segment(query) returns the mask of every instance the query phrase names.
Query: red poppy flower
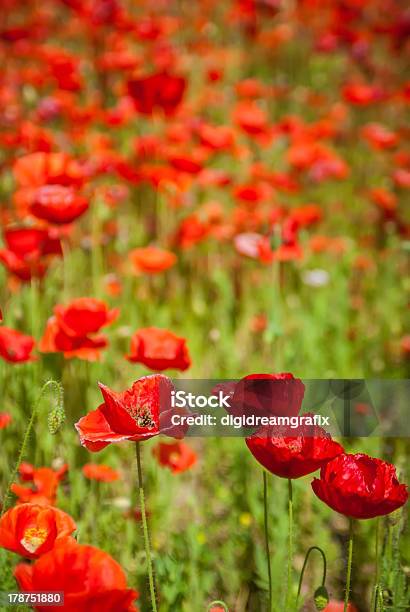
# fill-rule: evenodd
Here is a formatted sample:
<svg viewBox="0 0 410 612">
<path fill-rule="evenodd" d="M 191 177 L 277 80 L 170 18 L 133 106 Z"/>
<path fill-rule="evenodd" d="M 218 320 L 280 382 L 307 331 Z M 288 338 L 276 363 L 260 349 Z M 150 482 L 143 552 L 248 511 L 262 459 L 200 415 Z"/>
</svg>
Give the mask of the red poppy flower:
<svg viewBox="0 0 410 612">
<path fill-rule="evenodd" d="M 92 361 L 99 358 L 101 349 L 107 347 L 107 341 L 104 335 L 95 335 L 99 330 L 115 321 L 119 313 L 118 309 L 109 310 L 103 301 L 92 298 L 76 298 L 66 306 L 58 305 L 54 308 L 54 316 L 49 319 L 43 336 L 39 345 L 40 352 L 62 352 L 66 358 L 76 357 Z"/>
<path fill-rule="evenodd" d="M 197 455 L 190 446 L 181 441 L 167 443 L 165 442 L 160 442 L 152 451 L 161 466 L 167 467 L 174 473 L 181 473 L 191 468 L 197 461 Z"/>
<path fill-rule="evenodd" d="M 154 274 L 164 271 L 172 267 L 176 262 L 177 258 L 175 254 L 170 251 L 152 246 L 142 248 L 133 249 L 129 254 L 130 259 L 135 268 L 139 272 Z"/>
<path fill-rule="evenodd" d="M 13 274 L 23 281 L 30 281 L 32 277 L 42 278 L 47 270 L 48 264 L 50 260 L 53 256 L 62 256 L 62 250 L 59 238 L 54 238 L 49 230 L 34 228 L 16 228 L 4 231 L 4 239 L 6 244 L 6 248 L 0 250 L 0 260 L 7 268 Z"/>
<path fill-rule="evenodd" d="M 17 565 L 14 573 L 20 588 L 23 592 L 60 591 L 64 593 L 64 608 L 65 612 L 137 612 L 133 602 L 138 596 L 137 592 L 127 587 L 125 574 L 121 567 L 112 557 L 102 550 L 91 546 L 78 544 L 72 537 L 58 540 L 54 548 L 30 565 L 23 563 Z M 54 611 L 58 612 L 59 606 L 40 606 L 34 608 L 40 612 Z"/>
<path fill-rule="evenodd" d="M 67 186 L 80 186 L 84 180 L 84 173 L 79 163 L 64 153 L 52 153 L 36 152 L 21 157 L 17 159 L 13 166 L 13 174 L 19 186 L 25 188 L 40 187 L 46 184 L 55 184 Z"/>
<path fill-rule="evenodd" d="M 94 480 L 102 482 L 112 482 L 116 481 L 120 479 L 120 475 L 118 471 L 106 465 L 100 464 L 92 464 L 90 463 L 83 466 L 82 471 L 85 477 L 91 480 Z"/>
<path fill-rule="evenodd" d="M 167 115 L 173 114 L 182 100 L 186 87 L 186 80 L 182 77 L 173 75 L 166 72 L 162 72 L 148 76 L 128 81 L 128 93 L 133 99 L 136 110 L 142 114 L 151 115 L 155 109 L 160 109 Z"/>
<path fill-rule="evenodd" d="M 11 484 L 11 490 L 18 498 L 21 503 L 31 502 L 41 505 L 54 505 L 56 500 L 58 486 L 60 482 L 66 474 L 68 468 L 65 463 L 60 469 L 56 470 L 47 467 L 35 468 L 30 463 L 21 463 L 19 470 L 20 478 L 24 481 L 33 483 L 33 487 L 26 487 L 16 483 Z"/>
<path fill-rule="evenodd" d="M 321 469 L 320 479 L 314 479 L 312 483 L 313 490 L 318 497 L 334 510 L 347 516 L 359 519 L 367 519 L 388 514 L 392 512 L 405 504 L 408 498 L 407 486 L 398 482 L 395 466 L 376 458 L 360 454 L 342 454 L 338 456 Z"/>
<path fill-rule="evenodd" d="M 283 478 L 298 478 L 314 472 L 323 466 L 329 461 L 344 451 L 343 447 L 332 439 L 321 427 L 302 425 L 292 430 L 289 426 L 282 427 L 265 427 L 246 439 L 246 444 L 253 455 L 262 466 L 272 473 Z"/>
<path fill-rule="evenodd" d="M 0 357 L 11 363 L 22 363 L 35 360 L 31 353 L 35 345 L 35 340 L 30 336 L 24 334 L 16 330 L 5 327 L 0 327 Z"/>
<path fill-rule="evenodd" d="M 272 415 L 281 416 L 295 416 L 299 414 L 304 397 L 305 387 L 301 380 L 293 377 L 292 373 L 280 373 L 276 374 L 252 374 L 245 377 L 235 384 L 232 395 L 229 412 L 237 416 L 250 415 L 268 416 Z"/>
<path fill-rule="evenodd" d="M 38 218 L 57 225 L 67 224 L 72 222 L 83 214 L 88 208 L 89 204 L 87 199 L 77 194 L 73 188 L 60 185 L 46 185 L 37 189 L 32 197 L 32 202 L 30 208 L 30 212 Z"/>
<path fill-rule="evenodd" d="M 27 558 L 34 559 L 50 551 L 54 546 L 57 539 L 71 535 L 78 528 L 72 518 L 64 512 L 54 507 L 28 503 L 15 506 L 6 512 L 0 519 L 0 546 Z"/>
<path fill-rule="evenodd" d="M 3 429 L 4 429 L 11 423 L 12 419 L 11 415 L 9 413 L 5 412 L 0 412 L 0 430 Z"/>
<path fill-rule="evenodd" d="M 104 448 L 109 444 L 125 441 L 142 441 L 162 433 L 176 437 L 182 437 L 184 430 L 171 425 L 170 393 L 173 388 L 171 381 L 165 376 L 157 374 L 140 378 L 129 389 L 119 393 L 111 390 L 99 382 L 99 386 L 105 402 L 97 408 L 80 419 L 75 425 L 79 435 L 81 444 L 91 451 L 96 452 Z"/>
<path fill-rule="evenodd" d="M 139 330 L 131 337 L 131 351 L 127 358 L 131 362 L 143 363 L 147 367 L 156 371 L 161 371 L 172 368 L 184 371 L 190 367 L 191 361 L 186 344 L 186 340 L 165 329 L 151 327 Z"/>
</svg>

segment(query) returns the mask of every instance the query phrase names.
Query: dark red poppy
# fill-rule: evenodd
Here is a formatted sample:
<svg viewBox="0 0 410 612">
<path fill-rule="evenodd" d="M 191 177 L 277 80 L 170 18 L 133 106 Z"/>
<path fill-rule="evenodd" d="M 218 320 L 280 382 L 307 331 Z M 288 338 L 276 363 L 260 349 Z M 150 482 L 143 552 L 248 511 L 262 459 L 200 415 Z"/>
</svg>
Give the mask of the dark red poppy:
<svg viewBox="0 0 410 612">
<path fill-rule="evenodd" d="M 70 612 L 138 612 L 133 602 L 138 596 L 137 592 L 127 587 L 126 577 L 122 568 L 112 557 L 102 550 L 91 546 L 78 544 L 72 537 L 57 540 L 56 545 L 51 551 L 43 555 L 31 565 L 23 563 L 17 565 L 14 573 L 20 588 L 24 592 L 64 592 L 64 611 Z M 34 608 L 40 612 L 52 611 L 57 612 L 62 606 L 40 606 Z"/>
<path fill-rule="evenodd" d="M 102 482 L 112 482 L 116 481 L 120 479 L 120 475 L 118 471 L 114 469 L 109 466 L 102 464 L 94 464 L 90 463 L 83 466 L 82 471 L 85 477 L 91 480 L 94 480 Z"/>
<path fill-rule="evenodd" d="M 21 480 L 33 483 L 31 487 L 27 487 L 16 483 L 11 484 L 11 490 L 18 498 L 21 503 L 31 502 L 41 505 L 54 505 L 56 500 L 58 485 L 65 476 L 67 472 L 68 467 L 65 463 L 60 469 L 56 470 L 46 467 L 36 468 L 28 463 L 22 463 L 19 469 L 19 473 Z"/>
<path fill-rule="evenodd" d="M 181 441 L 174 442 L 159 442 L 152 452 L 161 466 L 167 467 L 174 473 L 180 473 L 189 470 L 197 461 L 197 455 L 189 445 Z"/>
<path fill-rule="evenodd" d="M 49 230 L 34 228 L 15 228 L 4 231 L 4 239 L 6 244 L 6 248 L 0 250 L 0 260 L 7 268 L 13 274 L 23 281 L 29 281 L 33 277 L 41 278 L 47 270 L 48 265 L 52 257 L 57 256 L 62 256 L 62 247 L 59 239 L 54 237 Z"/>
<path fill-rule="evenodd" d="M 294 429 L 289 426 L 277 427 L 265 427 L 246 439 L 246 444 L 253 455 L 262 466 L 272 473 L 283 478 L 298 478 L 314 472 L 323 466 L 329 461 L 344 451 L 343 447 L 335 441 L 319 426 L 301 425 Z"/>
<path fill-rule="evenodd" d="M 83 214 L 88 208 L 89 204 L 87 199 L 75 192 L 73 188 L 60 185 L 46 185 L 37 189 L 32 197 L 32 202 L 30 208 L 30 212 L 38 218 L 57 225 L 64 225 L 72 222 Z"/>
<path fill-rule="evenodd" d="M 128 81 L 128 93 L 132 98 L 137 111 L 143 114 L 150 115 L 157 109 L 161 110 L 167 115 L 173 114 L 181 102 L 186 88 L 186 82 L 185 78 L 165 72 L 161 72 L 144 77 L 136 78 Z"/>
<path fill-rule="evenodd" d="M 0 329 L 0 357 L 11 363 L 22 363 L 35 360 L 35 357 L 31 355 L 35 345 L 35 340 L 30 336 L 10 328 L 2 326 Z"/>
<path fill-rule="evenodd" d="M 20 555 L 32 559 L 37 558 L 51 550 L 54 546 L 57 539 L 71 535 L 78 528 L 72 518 L 64 512 L 54 507 L 25 503 L 16 506 L 7 511 L 0 519 L 0 546 Z"/>
<path fill-rule="evenodd" d="M 134 333 L 131 339 L 131 349 L 130 353 L 127 357 L 128 361 L 142 363 L 147 367 L 156 371 L 162 371 L 168 369 L 176 369 L 184 371 L 190 367 L 191 362 L 185 338 L 178 336 L 169 330 L 152 327 L 150 328 L 141 329 Z"/>
<path fill-rule="evenodd" d="M 98 408 L 80 419 L 75 425 L 80 437 L 81 444 L 91 451 L 96 452 L 104 448 L 109 444 L 125 441 L 142 441 L 162 433 L 166 433 L 174 437 L 182 437 L 185 430 L 173 426 L 170 420 L 171 414 L 170 405 L 171 391 L 174 387 L 169 379 L 162 375 L 157 374 L 139 378 L 132 387 L 120 393 L 113 391 L 99 382 L 99 386 L 105 401 Z"/>
<path fill-rule="evenodd" d="M 368 519 L 388 514 L 392 512 L 405 504 L 408 498 L 408 492 L 405 484 L 400 484 L 397 478 L 395 467 L 391 464 L 364 454 L 342 454 L 336 457 L 321 469 L 320 479 L 315 478 L 312 483 L 313 490 L 318 497 L 335 511 L 350 517 L 360 519 Z"/>
</svg>

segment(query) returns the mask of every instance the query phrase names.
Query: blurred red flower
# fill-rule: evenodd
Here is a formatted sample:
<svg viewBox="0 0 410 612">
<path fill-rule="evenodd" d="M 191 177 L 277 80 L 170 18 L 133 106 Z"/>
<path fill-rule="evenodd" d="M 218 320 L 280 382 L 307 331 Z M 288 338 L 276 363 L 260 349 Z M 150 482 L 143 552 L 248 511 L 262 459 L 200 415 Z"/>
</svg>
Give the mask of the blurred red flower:
<svg viewBox="0 0 410 612">
<path fill-rule="evenodd" d="M 326 607 L 324 608 L 323 612 L 344 612 L 344 603 L 345 602 L 341 601 L 330 600 Z M 347 612 L 357 612 L 357 609 L 355 605 L 351 603 L 349 603 L 347 607 Z"/>
<path fill-rule="evenodd" d="M 37 558 L 49 551 L 53 548 L 57 539 L 71 535 L 78 528 L 72 518 L 64 512 L 55 507 L 25 503 L 16 506 L 7 511 L 0 519 L 0 546 L 25 557 L 32 559 Z"/>
<path fill-rule="evenodd" d="M 79 435 L 81 444 L 91 451 L 96 452 L 105 448 L 108 444 L 126 441 L 141 441 L 165 432 L 174 437 L 182 437 L 183 431 L 171 425 L 170 420 L 170 392 L 174 388 L 169 378 L 159 374 L 139 378 L 130 388 L 120 393 L 113 391 L 99 382 L 99 386 L 105 401 L 96 410 L 92 411 L 78 421 L 75 426 Z"/>
<path fill-rule="evenodd" d="M 11 363 L 22 363 L 35 360 L 36 358 L 31 355 L 35 345 L 35 340 L 30 336 L 10 328 L 2 326 L 0 329 L 0 357 Z"/>
<path fill-rule="evenodd" d="M 262 466 L 272 473 L 283 478 L 298 478 L 314 472 L 323 466 L 329 461 L 344 451 L 343 447 L 332 439 L 323 428 L 316 426 L 308 426 L 302 425 L 293 430 L 288 426 L 281 429 L 277 427 L 264 427 L 246 439 L 246 444 L 253 455 Z"/>
<path fill-rule="evenodd" d="M 33 483 L 33 487 L 26 487 L 16 483 L 13 483 L 10 488 L 13 493 L 18 497 L 20 503 L 24 503 L 29 502 L 41 505 L 54 505 L 56 500 L 57 490 L 59 483 L 65 476 L 69 467 L 65 464 L 57 471 L 47 467 L 37 468 L 28 463 L 24 462 L 19 466 L 19 473 L 21 480 Z"/>
<path fill-rule="evenodd" d="M 320 479 L 314 479 L 312 483 L 313 490 L 318 497 L 334 510 L 347 516 L 359 519 L 367 519 L 388 514 L 392 512 L 405 504 L 408 498 L 407 486 L 398 482 L 395 466 L 376 458 L 360 453 L 358 454 L 340 454 L 321 469 Z"/>
<path fill-rule="evenodd" d="M 69 612 L 136 612 L 137 608 L 132 603 L 139 596 L 136 591 L 128 588 L 124 571 L 118 563 L 107 553 L 97 548 L 91 546 L 78 544 L 72 537 L 58 540 L 55 547 L 31 565 L 23 563 L 17 565 L 14 573 L 20 588 L 23 592 L 42 591 L 59 591 L 64 592 L 64 611 Z M 34 608 L 41 612 L 58 611 L 61 606 L 40 606 Z"/>
<path fill-rule="evenodd" d="M 4 239 L 6 244 L 6 248 L 0 249 L 0 260 L 7 268 L 13 274 L 23 281 L 30 281 L 32 277 L 40 278 L 44 276 L 50 260 L 53 256 L 62 256 L 62 250 L 60 240 L 52 235 L 49 230 L 37 228 L 17 228 L 4 231 Z"/>
<path fill-rule="evenodd" d="M 73 188 L 60 185 L 46 185 L 39 188 L 34 192 L 30 208 L 30 212 L 39 219 L 47 221 L 52 224 L 61 225 L 70 223 L 82 215 L 88 208 L 89 204 L 87 199 L 75 192 Z"/>
<path fill-rule="evenodd" d="M 4 429 L 11 423 L 12 419 L 11 415 L 9 413 L 5 412 L 0 412 L 0 430 L 3 429 Z"/>
<path fill-rule="evenodd" d="M 118 471 L 114 469 L 109 466 L 102 464 L 94 464 L 90 463 L 83 466 L 82 471 L 85 477 L 91 480 L 94 480 L 102 482 L 112 482 L 116 481 L 120 479 L 120 475 Z"/>
<path fill-rule="evenodd" d="M 40 351 L 45 353 L 52 352 L 62 352 L 67 359 L 75 357 L 92 361 L 99 358 L 101 349 L 107 347 L 107 341 L 105 335 L 95 335 L 99 330 L 115 321 L 119 313 L 118 309 L 109 309 L 103 301 L 93 298 L 83 297 L 74 300 L 67 305 L 57 305 L 54 309 L 54 315 L 48 320 L 44 334 L 39 345 Z"/>
<path fill-rule="evenodd" d="M 127 84 L 129 94 L 133 99 L 136 110 L 140 113 L 150 115 L 157 109 L 161 110 L 167 115 L 173 114 L 182 100 L 186 87 L 186 81 L 183 77 L 170 74 L 166 72 L 160 72 L 148 76 L 132 79 Z"/>
<path fill-rule="evenodd" d="M 174 473 L 180 473 L 189 470 L 197 461 L 197 455 L 189 445 L 181 441 L 167 443 L 165 442 L 159 442 L 152 452 L 161 466 L 167 467 Z"/>
<path fill-rule="evenodd" d="M 13 166 L 13 173 L 19 187 L 25 188 L 40 187 L 46 184 L 56 184 L 66 186 L 80 186 L 84 181 L 84 172 L 78 162 L 64 153 L 52 153 L 36 152 L 21 157 L 17 159 Z"/>
<path fill-rule="evenodd" d="M 128 361 L 141 363 L 152 370 L 159 371 L 172 368 L 184 371 L 190 367 L 191 361 L 186 344 L 186 340 L 165 329 L 152 327 L 141 329 L 134 333 L 131 339 L 131 352 L 127 357 Z"/>
<path fill-rule="evenodd" d="M 149 246 L 144 248 L 138 248 L 133 250 L 129 253 L 129 257 L 136 270 L 135 271 L 153 274 L 159 273 L 168 269 L 175 265 L 177 258 L 175 254 L 170 251 L 153 246 Z"/>
</svg>

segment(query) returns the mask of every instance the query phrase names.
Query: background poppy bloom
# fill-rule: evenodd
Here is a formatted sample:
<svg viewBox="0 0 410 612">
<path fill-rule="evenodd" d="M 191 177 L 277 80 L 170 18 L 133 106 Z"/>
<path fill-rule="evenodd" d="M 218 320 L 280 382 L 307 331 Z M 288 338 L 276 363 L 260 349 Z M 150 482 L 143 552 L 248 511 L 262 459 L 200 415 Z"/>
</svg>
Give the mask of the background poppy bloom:
<svg viewBox="0 0 410 612">
<path fill-rule="evenodd" d="M 278 428 L 263 428 L 246 439 L 246 444 L 253 455 L 262 466 L 272 473 L 283 478 L 299 478 L 315 471 L 344 451 L 343 447 L 332 439 L 322 428 L 318 427 L 301 426 L 294 430 L 296 435 L 288 436 L 290 428 L 285 428 L 285 435 L 278 435 Z"/>
<path fill-rule="evenodd" d="M 16 330 L 6 327 L 0 327 L 0 357 L 11 363 L 22 363 L 34 360 L 36 358 L 30 355 L 35 345 L 35 340 L 30 336 L 24 334 Z"/>
<path fill-rule="evenodd" d="M 72 537 L 57 540 L 56 545 L 51 551 L 43 555 L 32 565 L 21 563 L 15 569 L 15 576 L 20 588 L 23 592 L 42 591 L 59 591 L 64 592 L 64 611 L 69 612 L 133 612 L 137 612 L 133 602 L 138 596 L 137 592 L 127 587 L 126 576 L 120 565 L 109 555 L 103 551 L 92 546 L 79 545 Z M 58 611 L 59 607 L 51 606 L 35 606 L 40 612 L 54 610 Z"/>
<path fill-rule="evenodd" d="M 178 432 L 169 427 L 168 415 L 170 411 L 170 392 L 173 388 L 171 380 L 162 375 L 151 375 L 139 379 L 128 389 L 120 393 L 113 391 L 101 383 L 99 385 L 105 402 L 96 409 L 80 419 L 75 425 L 80 437 L 81 444 L 91 451 L 95 452 L 101 450 L 111 443 L 116 443 L 124 441 L 141 441 L 157 435 L 161 432 L 165 433 L 169 428 L 169 434 L 178 437 Z"/>
<path fill-rule="evenodd" d="M 116 481 L 120 479 L 120 475 L 118 471 L 114 469 L 109 466 L 102 464 L 92 464 L 90 463 L 83 466 L 82 471 L 83 473 L 88 479 L 103 482 L 111 482 Z"/>
<path fill-rule="evenodd" d="M 139 272 L 154 274 L 164 271 L 172 267 L 176 262 L 177 258 L 175 254 L 170 251 L 153 246 L 142 248 L 138 248 L 133 250 L 129 253 L 129 257 L 136 270 Z"/>
<path fill-rule="evenodd" d="M 33 487 L 28 487 L 15 483 L 11 484 L 11 490 L 18 498 L 20 502 L 29 502 L 44 505 L 54 505 L 56 500 L 57 490 L 59 484 L 66 474 L 68 468 L 65 463 L 58 471 L 48 467 L 34 468 L 30 463 L 21 463 L 19 470 L 20 478 L 24 481 L 33 483 Z"/>
<path fill-rule="evenodd" d="M 11 415 L 9 413 L 5 412 L 0 412 L 0 430 L 3 429 L 4 429 L 11 423 L 12 419 Z"/>
<path fill-rule="evenodd" d="M 231 403 L 231 407 L 228 411 L 235 415 L 258 415 L 267 416 L 271 415 L 284 416 L 294 416 L 298 415 L 302 405 L 305 389 L 303 382 L 299 378 L 294 378 L 291 373 L 279 373 L 277 374 L 252 374 L 245 377 L 238 382 L 235 386 Z"/>
<path fill-rule="evenodd" d="M 63 352 L 66 358 L 76 357 L 91 360 L 98 359 L 100 350 L 108 345 L 104 335 L 95 335 L 100 329 L 112 323 L 117 318 L 119 313 L 118 309 L 109 309 L 103 301 L 92 298 L 83 297 L 74 300 L 66 306 L 58 305 L 54 308 L 54 316 L 49 319 L 43 337 L 40 342 L 39 347 L 41 352 Z"/>
<path fill-rule="evenodd" d="M 330 600 L 326 607 L 324 608 L 323 612 L 343 612 L 344 610 L 344 603 L 345 602 L 341 601 Z M 357 608 L 351 603 L 349 603 L 347 607 L 347 612 L 357 612 Z"/>
<path fill-rule="evenodd" d="M 136 110 L 141 114 L 151 115 L 155 109 L 160 109 L 167 115 L 173 114 L 182 100 L 186 86 L 186 82 L 183 77 L 172 75 L 166 72 L 162 72 L 147 76 L 130 80 L 128 83 L 128 93 L 132 97 Z"/>
<path fill-rule="evenodd" d="M 320 479 L 315 478 L 312 483 L 313 490 L 318 497 L 334 510 L 349 517 L 360 519 L 367 519 L 388 514 L 392 512 L 405 504 L 408 498 L 407 486 L 398 482 L 395 467 L 391 464 L 364 454 L 340 454 L 321 469 Z"/>
<path fill-rule="evenodd" d="M 46 185 L 37 189 L 33 195 L 30 210 L 31 213 L 38 218 L 57 225 L 67 224 L 72 222 L 83 214 L 88 208 L 89 204 L 87 199 L 75 192 L 72 188 L 59 185 Z"/>
<path fill-rule="evenodd" d="M 138 330 L 131 338 L 131 349 L 130 354 L 126 356 L 129 361 L 142 363 L 152 370 L 160 371 L 172 368 L 184 371 L 190 367 L 191 361 L 186 344 L 186 340 L 170 331 L 153 327 Z"/>
<path fill-rule="evenodd" d="M 6 248 L 0 249 L 0 260 L 6 267 L 13 274 L 23 281 L 29 281 L 33 277 L 39 278 L 43 277 L 47 269 L 49 261 L 52 256 L 62 256 L 62 247 L 59 239 L 52 236 L 51 231 L 38 228 L 17 228 L 4 231 L 4 239 L 6 244 Z"/>
<path fill-rule="evenodd" d="M 191 468 L 197 461 L 197 455 L 189 445 L 181 441 L 174 442 L 159 442 L 152 452 L 161 466 L 167 467 L 174 473 L 181 473 Z"/>
<path fill-rule="evenodd" d="M 71 535 L 77 528 L 75 523 L 69 515 L 56 508 L 28 503 L 18 505 L 6 512 L 0 519 L 0 546 L 28 558 L 36 558 L 52 549 L 57 539 Z"/>
</svg>

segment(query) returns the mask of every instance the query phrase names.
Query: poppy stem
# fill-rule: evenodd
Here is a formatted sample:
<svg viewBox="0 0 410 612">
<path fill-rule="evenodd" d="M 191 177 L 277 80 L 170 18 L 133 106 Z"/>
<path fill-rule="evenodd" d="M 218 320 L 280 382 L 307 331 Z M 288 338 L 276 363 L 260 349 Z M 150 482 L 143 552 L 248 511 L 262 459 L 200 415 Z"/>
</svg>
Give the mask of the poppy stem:
<svg viewBox="0 0 410 612">
<path fill-rule="evenodd" d="M 292 595 L 291 591 L 292 587 L 292 570 L 293 548 L 293 492 L 292 481 L 289 477 L 288 482 L 288 562 L 287 583 L 286 610 L 291 610 L 291 603 Z"/>
<path fill-rule="evenodd" d="M 269 611 L 273 612 L 273 602 L 272 579 L 271 565 L 270 552 L 269 541 L 268 518 L 268 491 L 267 474 L 265 470 L 263 470 L 263 482 L 264 504 L 264 523 L 265 545 L 266 552 L 268 573 L 269 595 Z"/>
<path fill-rule="evenodd" d="M 20 464 L 26 455 L 28 444 L 30 437 L 38 411 L 41 400 L 49 387 L 53 387 L 56 394 L 56 401 L 55 405 L 50 411 L 48 417 L 48 425 L 50 433 L 54 434 L 57 433 L 65 418 L 64 408 L 63 385 L 53 380 L 48 380 L 41 389 L 38 398 L 34 404 L 28 424 L 24 434 L 23 440 L 18 457 L 9 479 L 3 499 L 3 503 L 0 518 L 5 513 L 9 506 L 10 502 L 10 489 L 16 478 Z"/>
<path fill-rule="evenodd" d="M 298 586 L 296 606 L 297 607 L 301 591 L 303 580 L 304 574 L 308 561 L 310 555 L 314 550 L 318 551 L 321 555 L 323 560 L 323 564 L 322 587 L 326 586 L 325 585 L 327 572 L 327 562 L 325 554 L 322 548 L 315 546 L 311 546 L 306 553 L 304 561 L 301 572 Z"/>
<path fill-rule="evenodd" d="M 377 611 L 378 605 L 379 576 L 380 572 L 379 561 L 379 537 L 380 517 L 377 517 L 375 521 L 375 584 L 372 595 L 371 608 Z"/>
<path fill-rule="evenodd" d="M 140 505 L 142 524 L 147 566 L 151 603 L 153 612 L 157 612 L 157 607 L 155 589 L 152 558 L 151 551 L 148 528 L 146 512 L 142 473 L 140 443 L 136 441 L 136 456 L 137 462 L 138 484 L 140 501 Z"/>
<path fill-rule="evenodd" d="M 343 612 L 347 612 L 349 601 L 351 581 L 352 560 L 353 554 L 353 519 L 349 518 L 349 539 L 348 550 L 347 569 L 346 586 L 345 595 L 344 608 Z"/>
</svg>

